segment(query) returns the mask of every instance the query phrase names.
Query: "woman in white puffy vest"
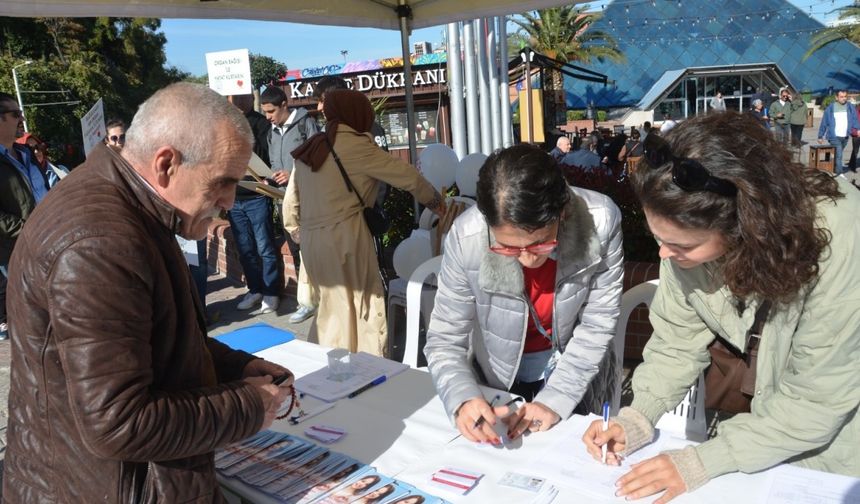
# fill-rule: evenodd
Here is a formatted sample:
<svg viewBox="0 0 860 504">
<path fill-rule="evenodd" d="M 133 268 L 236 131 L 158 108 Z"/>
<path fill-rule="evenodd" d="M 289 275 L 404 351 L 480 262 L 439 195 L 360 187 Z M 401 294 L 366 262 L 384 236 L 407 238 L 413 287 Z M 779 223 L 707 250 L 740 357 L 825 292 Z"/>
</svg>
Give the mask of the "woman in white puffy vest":
<svg viewBox="0 0 860 504">
<path fill-rule="evenodd" d="M 477 189 L 477 205 L 457 219 L 448 234 L 438 281 L 439 287 L 424 350 L 437 391 L 460 432 L 469 440 L 500 442 L 492 427 L 498 419 L 506 422 L 511 439 L 528 430 L 542 432 L 573 413 L 579 404 L 581 411 L 598 410 L 613 389 L 614 359 L 609 348 L 616 328 L 622 287 L 623 259 L 619 210 L 606 195 L 567 186 L 558 165 L 550 155 L 531 145 L 517 145 L 492 154 L 481 169 Z M 493 408 L 482 394 L 479 383 L 521 395 L 528 401 L 511 416 L 504 407 Z"/>
</svg>

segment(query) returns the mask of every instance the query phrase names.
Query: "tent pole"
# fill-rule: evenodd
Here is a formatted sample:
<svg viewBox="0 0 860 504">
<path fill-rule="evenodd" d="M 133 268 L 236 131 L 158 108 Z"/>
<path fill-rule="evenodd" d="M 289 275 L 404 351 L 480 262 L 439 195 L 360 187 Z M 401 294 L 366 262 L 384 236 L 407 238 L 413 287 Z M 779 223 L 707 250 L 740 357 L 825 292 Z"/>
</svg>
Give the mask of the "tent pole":
<svg viewBox="0 0 860 504">
<path fill-rule="evenodd" d="M 403 74 L 405 89 L 405 94 L 407 118 L 407 131 L 409 143 L 409 162 L 417 166 L 418 161 L 414 107 L 413 82 L 411 59 L 411 51 L 409 45 L 410 28 L 409 27 L 409 20 L 412 16 L 412 11 L 406 0 L 398 0 L 398 5 L 396 10 L 400 23 L 400 28 L 403 62 Z M 417 223 L 420 217 L 420 210 L 418 201 L 414 199 L 415 221 Z"/>
<path fill-rule="evenodd" d="M 513 144 L 509 82 L 507 41 L 507 32 L 506 28 L 507 16 L 500 16 L 498 29 L 499 37 L 499 52 L 500 54 L 499 69 L 502 131 L 502 147 L 509 147 Z"/>
<path fill-rule="evenodd" d="M 447 50 L 449 93 L 452 139 L 454 149 L 460 160 L 468 154 L 466 130 L 464 92 L 463 85 L 463 70 L 459 21 L 448 25 L 448 45 Z"/>
</svg>

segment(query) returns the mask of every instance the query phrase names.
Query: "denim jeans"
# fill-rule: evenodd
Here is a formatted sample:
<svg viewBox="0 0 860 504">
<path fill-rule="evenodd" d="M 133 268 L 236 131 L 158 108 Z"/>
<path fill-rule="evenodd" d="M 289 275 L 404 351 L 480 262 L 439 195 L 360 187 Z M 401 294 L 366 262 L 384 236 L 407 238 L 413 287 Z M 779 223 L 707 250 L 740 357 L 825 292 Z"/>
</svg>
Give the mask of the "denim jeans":
<svg viewBox="0 0 860 504">
<path fill-rule="evenodd" d="M 791 145 L 791 135 L 790 124 L 783 124 L 775 123 L 774 125 L 776 137 L 779 142 L 787 146 Z"/>
<path fill-rule="evenodd" d="M 252 293 L 260 293 L 266 296 L 274 296 L 280 294 L 278 261 L 279 257 L 274 244 L 273 235 L 273 217 L 271 201 L 268 197 L 261 196 L 250 199 L 236 201 L 228 215 L 248 289 Z"/>
<path fill-rule="evenodd" d="M 844 150 L 847 145 L 849 137 L 831 137 L 827 139 L 835 148 L 834 171 L 835 174 L 840 174 L 846 172 L 846 167 L 843 160 L 844 154 Z"/>
</svg>

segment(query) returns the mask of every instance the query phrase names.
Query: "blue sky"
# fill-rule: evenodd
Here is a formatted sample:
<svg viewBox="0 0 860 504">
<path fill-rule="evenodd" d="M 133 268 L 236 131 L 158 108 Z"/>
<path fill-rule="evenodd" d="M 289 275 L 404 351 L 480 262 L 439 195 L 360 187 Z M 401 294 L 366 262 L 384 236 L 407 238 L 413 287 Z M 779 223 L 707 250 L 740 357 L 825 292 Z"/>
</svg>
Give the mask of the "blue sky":
<svg viewBox="0 0 860 504">
<path fill-rule="evenodd" d="M 247 48 L 251 52 L 270 56 L 286 64 L 289 69 L 298 69 L 336 63 L 345 61 L 340 51 L 347 50 L 347 61 L 358 61 L 401 56 L 400 36 L 398 31 L 363 28 L 349 28 L 276 22 L 232 20 L 163 19 L 162 30 L 167 38 L 166 52 L 168 63 L 194 75 L 206 74 L 205 53 L 225 50 Z M 834 8 L 850 4 L 852 0 L 793 0 L 792 3 L 819 20 L 825 23 L 836 17 L 831 13 Z M 435 47 L 441 43 L 445 26 L 439 26 L 413 31 L 409 44 L 420 41 L 429 41 Z M 597 1 L 590 4 L 594 9 L 601 9 L 609 1 Z M 508 31 L 515 30 L 512 24 Z"/>
</svg>

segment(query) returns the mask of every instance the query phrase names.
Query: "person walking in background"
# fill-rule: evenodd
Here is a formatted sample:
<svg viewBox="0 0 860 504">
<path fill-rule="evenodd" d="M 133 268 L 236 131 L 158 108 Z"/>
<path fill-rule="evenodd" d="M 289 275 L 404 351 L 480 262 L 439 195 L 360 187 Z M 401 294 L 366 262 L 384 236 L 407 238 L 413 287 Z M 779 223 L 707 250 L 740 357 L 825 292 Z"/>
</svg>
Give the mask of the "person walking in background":
<svg viewBox="0 0 860 504">
<path fill-rule="evenodd" d="M 42 503 L 222 502 L 213 459 L 214 451 L 269 427 L 291 391 L 292 378 L 288 369 L 230 348 L 206 334 L 202 306 L 193 294 L 192 281 L 174 234 L 193 241 L 204 237 L 213 218 L 233 204 L 236 183 L 243 177 L 251 154 L 252 136 L 245 118 L 220 95 L 200 84 L 177 83 L 157 92 L 139 107 L 122 153 L 97 145 L 85 161 L 39 204 L 22 231 L 10 264 L 9 291 L 12 342 L 8 424 L 2 496 L 9 504 Z M 274 375 L 286 377 L 281 386 L 272 383 Z"/>
<path fill-rule="evenodd" d="M 818 137 L 819 144 L 829 143 L 835 147 L 835 157 L 834 170 L 837 175 L 843 173 L 847 170 L 844 164 L 843 154 L 849 138 L 855 131 L 860 131 L 860 121 L 854 105 L 847 102 L 847 90 L 838 90 L 835 99 L 825 110 L 819 126 Z"/>
<path fill-rule="evenodd" d="M 16 139 L 23 130 L 24 113 L 18 107 L 18 103 L 14 96 L 0 92 L 0 340 L 8 339 L 8 327 L 6 307 L 6 294 L 9 260 L 23 226 L 36 206 L 48 192 L 47 181 L 33 154 L 26 145 L 16 143 Z"/>
<path fill-rule="evenodd" d="M 571 152 L 571 143 L 570 139 L 566 136 L 562 136 L 557 139 L 556 146 L 550 151 L 550 155 L 555 159 L 557 163 L 560 163 L 567 153 Z"/>
<path fill-rule="evenodd" d="M 49 189 L 53 188 L 61 179 L 68 175 L 69 171 L 65 166 L 53 164 L 48 158 L 48 145 L 38 137 L 30 133 L 26 133 L 15 141 L 16 143 L 25 145 L 30 148 L 33 158 L 42 171 Z"/>
<path fill-rule="evenodd" d="M 858 153 L 858 149 L 860 149 L 860 130 L 851 132 L 852 148 L 848 166 L 849 170 L 856 172 L 857 164 Z M 858 116 L 858 122 L 860 122 L 860 107 L 855 106 L 855 110 Z"/>
<path fill-rule="evenodd" d="M 270 86 L 261 93 L 261 107 L 271 125 L 268 137 L 269 153 L 274 181 L 281 186 L 289 185 L 291 174 L 294 168 L 294 160 L 291 152 L 319 131 L 319 127 L 315 119 L 309 115 L 304 107 L 289 109 L 287 97 L 283 90 L 275 86 Z M 313 316 L 316 311 L 316 304 L 306 305 L 300 302 L 296 311 L 290 317 L 290 322 L 299 323 Z M 288 232 L 285 237 L 292 257 L 297 276 L 301 276 L 301 257 L 299 245 Z M 304 303 L 312 302 L 313 296 L 302 296 Z"/>
<path fill-rule="evenodd" d="M 315 135 L 291 154 L 297 160 L 292 180 L 300 197 L 301 240 L 308 276 L 319 288 L 320 303 L 317 316 L 311 327 L 309 339 L 316 339 L 325 346 L 385 355 L 387 348 L 386 310 L 382 284 L 372 237 L 364 219 L 359 197 L 368 205 L 372 204 L 379 180 L 411 192 L 417 200 L 439 215 L 444 214 L 445 204 L 443 198 L 415 168 L 381 150 L 368 134 L 374 121 L 373 109 L 366 96 L 358 91 L 334 89 L 326 92 L 323 110 L 327 120 L 325 132 Z M 348 190 L 347 178 L 354 191 Z"/>
<path fill-rule="evenodd" d="M 802 144 L 802 137 L 804 128 L 806 124 L 808 112 L 807 106 L 800 93 L 789 94 L 792 96 L 789 121 L 792 145 L 799 148 Z"/>
<path fill-rule="evenodd" d="M 663 492 L 657 502 L 666 502 L 684 492 L 692 492 L 712 479 L 731 472 L 756 473 L 783 463 L 860 478 L 860 414 L 860 373 L 856 370 L 860 355 L 859 296 L 860 264 L 851 253 L 860 249 L 860 193 L 846 180 L 793 162 L 791 152 L 746 115 L 729 112 L 693 118 L 664 139 L 649 139 L 645 146 L 645 164 L 630 178 L 650 229 L 660 246 L 659 284 L 649 314 L 654 330 L 632 379 L 633 401 L 604 427 L 601 420 L 592 423 L 582 438 L 589 453 L 599 461 L 604 444 L 608 449 L 607 463 L 613 464 L 654 440 L 656 422 L 675 407 L 710 363 L 719 387 L 706 389 L 705 400 L 720 407 L 719 398 L 731 395 L 737 414 L 719 424 L 716 436 L 698 445 L 667 451 L 633 465 L 617 482 L 617 496 L 632 500 Z M 718 342 L 732 361 L 711 364 Z M 744 380 L 722 375 L 719 368 L 730 368 Z"/>
<path fill-rule="evenodd" d="M 791 96 L 787 87 L 784 87 L 779 90 L 779 95 L 777 100 L 773 101 L 769 108 L 769 113 L 774 129 L 777 140 L 787 146 L 789 146 L 791 141 L 790 119 L 791 113 Z"/>
<path fill-rule="evenodd" d="M 721 92 L 718 91 L 714 97 L 709 101 L 709 106 L 712 111 L 719 112 L 726 112 L 726 104 Z"/>
<path fill-rule="evenodd" d="M 753 100 L 752 104 L 752 108 L 750 112 L 766 130 L 770 131 L 770 119 L 768 116 L 768 111 L 764 104 L 762 100 L 757 98 Z"/>
<path fill-rule="evenodd" d="M 614 390 L 615 360 L 610 349 L 619 314 L 623 272 L 623 259 L 620 210 L 606 195 L 568 186 L 553 158 L 536 146 L 521 144 L 493 153 L 482 166 L 477 185 L 477 204 L 456 220 L 448 234 L 438 280 L 439 286 L 424 348 L 429 370 L 445 409 L 462 435 L 472 441 L 500 441 L 493 428 L 497 419 L 508 413 L 505 407 L 494 410 L 483 395 L 479 384 L 521 395 L 528 402 L 504 420 L 510 438 L 515 438 L 527 431 L 545 431 L 574 412 L 598 411 Z"/>
<path fill-rule="evenodd" d="M 107 121 L 106 128 L 105 143 L 109 146 L 119 151 L 124 147 L 126 135 L 126 126 L 123 120 L 114 118 Z"/>
</svg>

